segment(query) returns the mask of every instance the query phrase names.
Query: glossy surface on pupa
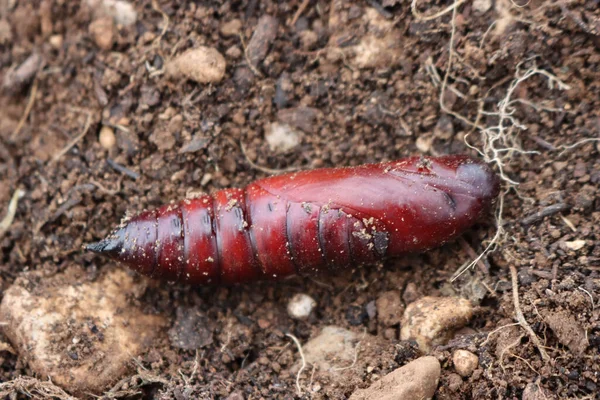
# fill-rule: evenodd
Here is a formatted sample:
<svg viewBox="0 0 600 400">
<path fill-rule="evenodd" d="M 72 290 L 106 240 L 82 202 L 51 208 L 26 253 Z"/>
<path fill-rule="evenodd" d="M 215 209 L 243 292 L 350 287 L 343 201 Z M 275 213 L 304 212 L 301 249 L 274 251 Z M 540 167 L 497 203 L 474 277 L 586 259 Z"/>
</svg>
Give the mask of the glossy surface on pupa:
<svg viewBox="0 0 600 400">
<path fill-rule="evenodd" d="M 292 173 L 258 180 L 243 189 L 228 189 L 144 212 L 124 222 L 103 241 L 89 245 L 87 249 L 109 256 L 146 275 L 171 281 L 181 281 L 195 284 L 248 282 L 263 279 L 276 279 L 295 274 L 310 274 L 326 269 L 350 267 L 413 252 L 420 252 L 439 246 L 461 234 L 489 209 L 499 190 L 499 178 L 484 164 L 465 156 L 445 156 L 441 157 L 414 157 L 395 161 L 351 167 L 322 169 Z"/>
</svg>

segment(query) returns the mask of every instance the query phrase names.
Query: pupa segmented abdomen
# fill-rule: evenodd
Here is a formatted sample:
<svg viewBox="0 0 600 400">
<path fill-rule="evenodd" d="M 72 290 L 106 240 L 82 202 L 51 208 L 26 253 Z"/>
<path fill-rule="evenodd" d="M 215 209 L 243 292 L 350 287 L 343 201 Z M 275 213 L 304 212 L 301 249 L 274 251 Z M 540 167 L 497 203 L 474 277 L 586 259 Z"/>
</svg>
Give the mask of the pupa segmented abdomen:
<svg viewBox="0 0 600 400">
<path fill-rule="evenodd" d="M 144 212 L 124 222 L 104 240 L 88 246 L 90 250 L 105 254 L 148 276 L 194 284 L 248 282 L 261 279 L 276 279 L 295 274 L 309 274 L 322 270 L 354 266 L 438 246 L 455 237 L 469 227 L 489 208 L 499 189 L 499 179 L 487 166 L 464 156 L 420 157 L 355 167 L 323 169 L 286 174 L 259 180 L 242 189 L 228 189 Z"/>
</svg>

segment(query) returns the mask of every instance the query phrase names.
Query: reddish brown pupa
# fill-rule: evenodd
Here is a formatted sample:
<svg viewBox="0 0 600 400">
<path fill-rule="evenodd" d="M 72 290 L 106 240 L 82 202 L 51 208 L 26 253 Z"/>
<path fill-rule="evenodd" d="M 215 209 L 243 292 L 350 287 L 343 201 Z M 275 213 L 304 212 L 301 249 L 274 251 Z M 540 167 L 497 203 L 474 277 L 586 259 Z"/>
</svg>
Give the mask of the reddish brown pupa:
<svg viewBox="0 0 600 400">
<path fill-rule="evenodd" d="M 194 284 L 248 282 L 261 279 L 278 279 L 294 274 L 310 274 L 321 270 L 364 264 L 412 252 L 419 252 L 439 246 L 461 234 L 488 210 L 499 191 L 499 179 L 487 165 L 465 156 L 445 156 L 441 157 L 413 157 L 401 160 L 353 167 L 321 169 L 280 175 L 259 180 L 242 189 L 228 189 L 142 213 L 124 222 L 104 240 L 87 246 L 89 250 L 109 256 L 148 276 Z"/>
</svg>

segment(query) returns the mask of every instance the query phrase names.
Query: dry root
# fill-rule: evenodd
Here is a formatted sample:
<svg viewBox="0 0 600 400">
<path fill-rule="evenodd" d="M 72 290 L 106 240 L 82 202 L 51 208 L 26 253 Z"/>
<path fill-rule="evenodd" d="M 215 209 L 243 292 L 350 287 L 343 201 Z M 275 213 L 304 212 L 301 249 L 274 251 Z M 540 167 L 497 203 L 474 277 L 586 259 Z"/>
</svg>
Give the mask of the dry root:
<svg viewBox="0 0 600 400">
<path fill-rule="evenodd" d="M 0 398 L 10 398 L 16 394 L 23 394 L 31 398 L 38 399 L 49 399 L 72 400 L 77 400 L 76 398 L 71 396 L 62 389 L 55 385 L 50 380 L 46 381 L 42 381 L 32 377 L 22 376 L 13 380 L 0 384 Z"/>
</svg>

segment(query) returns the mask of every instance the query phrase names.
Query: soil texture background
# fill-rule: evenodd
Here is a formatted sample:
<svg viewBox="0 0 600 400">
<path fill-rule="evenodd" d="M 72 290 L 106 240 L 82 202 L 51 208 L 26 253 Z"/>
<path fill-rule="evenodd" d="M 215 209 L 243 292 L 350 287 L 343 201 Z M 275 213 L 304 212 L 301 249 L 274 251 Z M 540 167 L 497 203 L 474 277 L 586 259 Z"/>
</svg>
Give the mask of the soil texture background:
<svg viewBox="0 0 600 400">
<path fill-rule="evenodd" d="M 8 337 L 0 334 L 0 393 L 9 397 L 90 398 L 92 394 L 107 398 L 343 399 L 424 354 L 415 343 L 401 340 L 401 315 L 407 305 L 425 296 L 467 298 L 474 310 L 467 327 L 429 351 L 442 365 L 436 399 L 489 399 L 598 398 L 600 371 L 600 6 L 597 0 L 459 0 L 320 1 L 224 1 L 0 0 L 0 219 L 5 217 L 0 229 L 0 292 L 2 296 L 16 283 L 50 303 L 54 286 L 96 288 L 109 272 L 122 268 L 81 248 L 106 236 L 124 216 L 203 192 L 248 185 L 252 180 L 285 171 L 386 161 L 408 156 L 466 153 L 490 163 L 503 177 L 503 193 L 495 211 L 458 240 L 428 253 L 325 275 L 238 286 L 198 288 L 155 282 L 128 271 L 127 284 L 134 288 L 119 302 L 135 309 L 122 312 L 157 322 L 156 334 L 107 385 L 91 394 L 53 385 Z M 329 326 L 345 328 L 375 346 L 371 352 L 363 339 L 353 362 L 340 362 L 338 376 L 308 365 L 297 375 L 301 359 L 296 343 L 305 344 Z M 60 349 L 72 369 L 94 356 L 103 341 L 101 324 L 80 326 L 74 317 L 57 325 L 49 347 Z M 286 310 L 292 296 L 302 293 L 314 298 L 316 307 L 307 319 L 293 319 Z M 467 376 L 457 374 L 452 355 L 463 348 L 478 356 L 478 367 Z M 485 254 L 455 279 L 457 272 L 480 254 Z"/>
</svg>

